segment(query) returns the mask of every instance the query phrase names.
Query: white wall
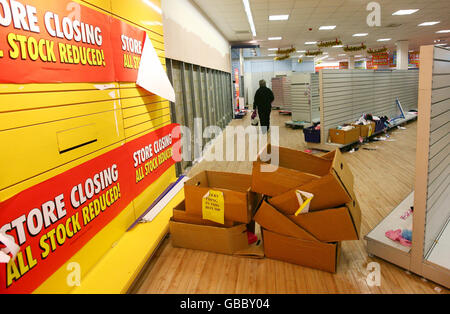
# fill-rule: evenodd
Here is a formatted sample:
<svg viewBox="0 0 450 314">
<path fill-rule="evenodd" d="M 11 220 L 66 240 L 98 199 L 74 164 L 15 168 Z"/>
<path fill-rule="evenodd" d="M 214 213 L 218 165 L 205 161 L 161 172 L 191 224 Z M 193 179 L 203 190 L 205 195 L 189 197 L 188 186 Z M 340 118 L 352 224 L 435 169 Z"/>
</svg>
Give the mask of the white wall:
<svg viewBox="0 0 450 314">
<path fill-rule="evenodd" d="M 166 57 L 177 60 L 227 72 L 231 72 L 230 55 L 230 46 L 227 40 L 189 0 L 162 0 L 161 4 L 163 12 L 163 22 Z"/>
<path fill-rule="evenodd" d="M 266 81 L 267 87 L 271 88 L 271 79 L 279 75 L 288 75 L 294 72 L 304 72 L 309 73 L 314 72 L 314 62 L 310 61 L 306 61 L 300 64 L 296 60 L 292 59 L 281 61 L 275 61 L 272 59 L 263 59 L 255 58 L 253 59 L 246 59 L 244 66 L 244 75 L 245 97 L 246 102 L 249 106 L 249 108 L 253 108 L 254 95 L 259 87 L 259 82 L 262 78 Z"/>
</svg>

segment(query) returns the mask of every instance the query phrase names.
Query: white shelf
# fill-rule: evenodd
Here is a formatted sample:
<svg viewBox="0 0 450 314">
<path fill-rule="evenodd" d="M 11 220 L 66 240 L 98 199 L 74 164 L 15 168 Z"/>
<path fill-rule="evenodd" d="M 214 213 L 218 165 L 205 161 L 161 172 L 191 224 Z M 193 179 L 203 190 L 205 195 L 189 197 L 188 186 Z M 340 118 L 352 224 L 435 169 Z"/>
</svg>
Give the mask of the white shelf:
<svg viewBox="0 0 450 314">
<path fill-rule="evenodd" d="M 386 237 L 385 233 L 390 230 L 405 229 L 412 230 L 413 215 L 409 216 L 406 220 L 400 218 L 403 214 L 409 210 L 411 206 L 414 206 L 414 192 L 413 192 L 401 202 L 391 213 L 374 228 L 365 238 L 368 242 L 371 241 L 375 241 L 379 243 L 399 250 L 405 253 L 410 253 L 411 248 L 403 246 L 401 244 Z M 374 252 L 368 252 L 375 255 Z"/>
</svg>

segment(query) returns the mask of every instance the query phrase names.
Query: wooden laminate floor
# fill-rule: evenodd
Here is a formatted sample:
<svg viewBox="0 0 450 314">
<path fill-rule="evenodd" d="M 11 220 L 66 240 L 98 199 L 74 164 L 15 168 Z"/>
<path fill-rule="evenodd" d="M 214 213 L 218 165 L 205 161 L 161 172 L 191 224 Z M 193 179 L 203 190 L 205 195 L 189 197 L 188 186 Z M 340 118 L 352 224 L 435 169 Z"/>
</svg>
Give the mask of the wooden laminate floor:
<svg viewBox="0 0 450 314">
<path fill-rule="evenodd" d="M 134 293 L 191 293 L 208 294 L 212 293 L 245 294 L 349 293 L 450 293 L 447 289 L 419 277 L 381 259 L 368 257 L 365 240 L 344 242 L 336 275 L 284 262 L 267 259 L 258 260 L 217 254 L 186 249 L 172 248 L 170 236 L 165 239 L 153 258 L 146 266 L 129 292 Z M 362 238 L 413 190 L 415 173 L 416 122 L 406 125 L 407 130 L 395 130 L 391 135 L 390 141 L 372 143 L 363 147 L 378 149 L 374 151 L 360 149 L 356 152 L 343 154 L 355 177 L 355 193 L 361 206 L 362 214 L 361 234 Z M 272 124 L 280 126 L 280 145 L 299 150 L 306 149 L 302 131 L 286 128 L 283 123 L 290 118 L 273 112 Z M 204 170 L 216 170 L 230 172 L 251 173 L 252 162 L 248 161 L 226 162 L 214 162 L 202 161 L 190 169 L 189 176 Z M 378 262 L 381 266 L 381 287 L 370 287 L 365 280 L 370 272 L 366 269 L 369 262 Z M 242 120 L 234 120 L 231 125 L 249 125 L 249 116 Z"/>
</svg>

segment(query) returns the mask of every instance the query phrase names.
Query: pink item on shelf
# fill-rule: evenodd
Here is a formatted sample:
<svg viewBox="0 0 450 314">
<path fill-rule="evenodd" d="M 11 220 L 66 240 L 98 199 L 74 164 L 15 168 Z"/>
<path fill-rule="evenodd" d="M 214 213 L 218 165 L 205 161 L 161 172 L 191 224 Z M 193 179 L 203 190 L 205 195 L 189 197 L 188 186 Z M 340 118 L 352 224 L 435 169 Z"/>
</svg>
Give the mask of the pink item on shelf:
<svg viewBox="0 0 450 314">
<path fill-rule="evenodd" d="M 394 241 L 398 242 L 402 245 L 406 247 L 411 247 L 411 241 L 407 240 L 402 237 L 402 231 L 403 230 L 399 229 L 394 231 L 392 230 L 388 231 L 385 233 L 386 237 Z"/>
<path fill-rule="evenodd" d="M 410 209 L 404 213 L 400 218 L 404 220 L 405 220 L 413 214 L 413 210 L 411 209 Z"/>
</svg>

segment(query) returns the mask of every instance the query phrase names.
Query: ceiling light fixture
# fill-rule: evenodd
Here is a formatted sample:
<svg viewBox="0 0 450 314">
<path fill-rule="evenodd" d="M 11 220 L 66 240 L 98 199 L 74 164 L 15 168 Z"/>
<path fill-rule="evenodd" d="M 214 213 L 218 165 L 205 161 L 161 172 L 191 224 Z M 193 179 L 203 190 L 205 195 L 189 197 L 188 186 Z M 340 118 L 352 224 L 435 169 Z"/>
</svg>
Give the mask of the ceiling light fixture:
<svg viewBox="0 0 450 314">
<path fill-rule="evenodd" d="M 440 21 L 435 21 L 431 22 L 425 22 L 418 25 L 419 26 L 430 26 L 435 25 L 440 23 Z"/>
<path fill-rule="evenodd" d="M 254 23 L 253 18 L 251 11 L 249 0 L 243 0 L 244 8 L 247 15 L 248 21 L 250 25 L 251 30 L 254 38 L 255 36 L 256 38 L 256 31 Z"/>
<path fill-rule="evenodd" d="M 317 43 L 317 41 L 313 41 L 309 42 L 305 42 L 305 45 L 313 45 Z"/>
<path fill-rule="evenodd" d="M 270 37 L 267 39 L 271 41 L 276 40 L 280 40 L 283 38 L 281 37 Z"/>
<path fill-rule="evenodd" d="M 289 15 L 271 15 L 270 17 L 269 15 L 269 20 L 272 21 L 280 21 L 287 20 L 289 19 Z"/>
<path fill-rule="evenodd" d="M 331 47 L 335 48 L 341 48 L 344 46 L 342 45 L 336 45 Z"/>
<path fill-rule="evenodd" d="M 436 33 L 450 33 L 450 30 L 439 30 L 441 31 L 437 31 Z"/>
<path fill-rule="evenodd" d="M 268 51 L 276 51 L 279 49 L 277 48 L 268 48 Z"/>
<path fill-rule="evenodd" d="M 331 25 L 333 26 L 320 26 L 319 30 L 334 30 L 336 27 L 336 25 Z"/>
<path fill-rule="evenodd" d="M 352 35 L 354 37 L 363 37 L 368 35 L 368 33 L 357 33 Z"/>
<path fill-rule="evenodd" d="M 379 42 L 389 41 L 392 39 L 390 38 L 384 38 L 376 40 Z"/>
<path fill-rule="evenodd" d="M 407 9 L 405 10 L 399 10 L 393 13 L 392 15 L 407 15 L 412 14 L 420 10 L 418 9 Z"/>
</svg>

